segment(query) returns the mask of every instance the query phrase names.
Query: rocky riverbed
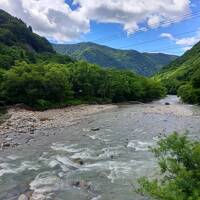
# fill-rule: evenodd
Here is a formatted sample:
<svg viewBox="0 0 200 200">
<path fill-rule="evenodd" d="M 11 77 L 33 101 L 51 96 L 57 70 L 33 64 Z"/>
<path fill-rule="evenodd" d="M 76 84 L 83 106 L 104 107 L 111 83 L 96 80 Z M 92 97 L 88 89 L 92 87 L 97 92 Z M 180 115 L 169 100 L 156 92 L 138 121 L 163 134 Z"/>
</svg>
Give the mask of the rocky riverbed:
<svg viewBox="0 0 200 200">
<path fill-rule="evenodd" d="M 149 151 L 149 146 L 154 146 L 159 138 L 171 133 L 175 131 L 187 134 L 194 139 L 200 139 L 200 107 L 182 104 L 176 96 L 168 96 L 165 99 L 147 104 L 107 106 L 81 106 L 63 109 L 44 111 L 46 112 L 34 112 L 18 109 L 10 109 L 9 113 L 12 117 L 2 125 L 1 136 L 3 140 L 14 145 L 11 147 L 4 147 L 0 152 L 0 200 L 108 200 L 112 199 L 119 200 L 146 200 L 146 198 L 137 194 L 134 189 L 137 187 L 137 179 L 142 176 L 148 176 L 150 177 L 158 175 L 157 165 L 153 155 Z M 34 131 L 29 130 L 33 125 Z"/>
<path fill-rule="evenodd" d="M 13 107 L 8 109 L 8 113 L 6 114 L 7 118 L 4 123 L 0 125 L 0 145 L 1 149 L 11 147 L 18 146 L 17 138 L 21 137 L 28 142 L 29 140 L 33 140 L 35 132 L 40 132 L 48 129 L 52 129 L 66 127 L 79 123 L 82 119 L 86 119 L 92 114 L 116 108 L 118 106 L 112 105 L 82 105 L 80 106 L 76 106 L 68 107 L 60 109 L 52 109 L 44 111 L 32 111 L 24 109 L 17 107 Z"/>
</svg>

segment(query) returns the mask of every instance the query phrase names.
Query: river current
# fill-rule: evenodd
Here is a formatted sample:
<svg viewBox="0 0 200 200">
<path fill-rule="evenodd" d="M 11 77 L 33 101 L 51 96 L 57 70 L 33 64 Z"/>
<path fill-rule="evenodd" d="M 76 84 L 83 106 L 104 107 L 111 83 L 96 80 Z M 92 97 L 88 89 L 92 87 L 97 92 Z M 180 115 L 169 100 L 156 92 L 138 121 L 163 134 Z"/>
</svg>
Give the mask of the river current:
<svg viewBox="0 0 200 200">
<path fill-rule="evenodd" d="M 147 199 L 135 192 L 138 178 L 144 176 L 152 177 L 157 176 L 159 172 L 156 161 L 153 155 L 149 150 L 149 147 L 155 146 L 158 139 L 175 131 L 187 134 L 194 139 L 200 139 L 200 107 L 182 104 L 176 96 L 169 96 L 164 99 L 148 104 L 126 105 L 121 105 L 115 109 L 92 115 L 88 118 L 73 126 L 50 130 L 48 130 L 49 137 L 41 138 L 32 143 L 7 152 L 0 152 L 0 200 L 18 200 L 20 194 L 29 194 L 32 200 L 134 200 L 142 200 Z M 167 103 L 171 105 L 165 105 Z"/>
</svg>

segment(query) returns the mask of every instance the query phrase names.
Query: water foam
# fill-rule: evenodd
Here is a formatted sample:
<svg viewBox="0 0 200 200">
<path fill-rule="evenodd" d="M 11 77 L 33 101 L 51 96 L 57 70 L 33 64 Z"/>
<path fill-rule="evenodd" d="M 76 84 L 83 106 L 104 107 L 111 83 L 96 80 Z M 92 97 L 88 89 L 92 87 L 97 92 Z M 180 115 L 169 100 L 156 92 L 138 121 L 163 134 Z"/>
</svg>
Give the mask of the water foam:
<svg viewBox="0 0 200 200">
<path fill-rule="evenodd" d="M 26 170 L 32 170 L 36 171 L 40 169 L 40 165 L 33 163 L 35 162 L 28 161 L 24 161 L 24 163 L 23 161 L 19 167 L 16 166 L 16 165 L 9 163 L 1 163 L 0 166 L 0 177 L 4 175 L 5 174 L 15 174 L 20 173 Z"/>
<path fill-rule="evenodd" d="M 130 148 L 134 148 L 136 152 L 137 151 L 148 151 L 150 146 L 154 145 L 153 144 L 152 142 L 145 142 L 136 140 L 132 140 L 128 143 L 127 147 Z"/>
<path fill-rule="evenodd" d="M 54 173 L 50 172 L 45 172 L 38 174 L 35 178 L 30 184 L 30 189 L 34 191 L 33 192 L 31 199 L 34 200 L 43 200 L 50 199 L 54 192 L 56 192 L 62 190 L 67 187 L 65 183 L 63 183 L 59 177 L 55 175 L 51 175 Z"/>
<path fill-rule="evenodd" d="M 53 143 L 51 147 L 53 150 L 58 151 L 64 151 L 70 153 L 74 153 L 79 152 L 83 149 L 76 148 L 77 146 L 77 144 L 68 145 L 68 146 L 64 144 L 60 143 Z"/>
</svg>

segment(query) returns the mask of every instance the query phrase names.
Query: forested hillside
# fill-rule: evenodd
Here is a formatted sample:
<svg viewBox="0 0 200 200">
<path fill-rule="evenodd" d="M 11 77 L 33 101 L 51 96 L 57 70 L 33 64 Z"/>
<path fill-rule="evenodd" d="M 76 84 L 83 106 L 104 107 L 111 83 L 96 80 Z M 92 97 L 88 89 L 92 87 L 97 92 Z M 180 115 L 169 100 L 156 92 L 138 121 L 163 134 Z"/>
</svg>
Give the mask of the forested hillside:
<svg viewBox="0 0 200 200">
<path fill-rule="evenodd" d="M 0 68 L 8 69 L 15 64 L 15 61 L 25 61 L 29 63 L 35 63 L 44 61 L 45 62 L 50 62 L 67 63 L 73 61 L 69 57 L 56 54 L 51 45 L 45 38 L 41 37 L 33 32 L 31 27 L 26 25 L 22 20 L 13 17 L 4 11 L 0 9 Z"/>
<path fill-rule="evenodd" d="M 59 53 L 64 55 L 68 55 L 77 60 L 83 60 L 87 61 L 91 63 L 97 64 L 103 67 L 108 68 L 127 69 L 135 72 L 141 75 L 147 76 L 151 76 L 157 72 L 172 61 L 177 58 L 177 56 L 164 54 L 160 53 L 141 53 L 137 51 L 133 50 L 124 50 L 114 49 L 106 46 L 100 45 L 93 43 L 80 43 L 78 44 L 63 44 L 53 45 L 54 49 Z"/>
<path fill-rule="evenodd" d="M 31 52 L 36 52 L 40 53 L 45 52 L 54 52 L 53 48 L 45 38 L 43 38 L 32 32 L 32 29 L 29 25 L 29 27 L 19 19 L 15 18 L 11 16 L 7 13 L 2 10 L 0 10 L 0 42 L 6 45 L 11 46 L 17 46 L 26 49 Z"/>
<path fill-rule="evenodd" d="M 160 85 L 154 81 L 137 75 L 132 72 L 108 69 L 103 69 L 98 66 L 84 62 L 75 62 L 67 56 L 57 54 L 52 48 L 50 44 L 47 40 L 32 32 L 31 28 L 26 26 L 21 20 L 13 17 L 0 9 L 0 98 L 1 104 L 11 105 L 19 103 L 22 103 L 35 108 L 44 109 L 52 107 L 57 107 L 85 102 L 94 103 L 116 102 L 127 101 L 140 101 L 147 102 L 162 97 L 165 93 L 165 89 Z"/>
<path fill-rule="evenodd" d="M 199 41 L 192 49 L 188 51 L 181 57 L 176 60 L 169 65 L 167 66 L 158 74 L 155 77 L 156 80 L 160 80 L 162 83 L 167 89 L 169 94 L 176 94 L 180 95 L 182 99 L 186 102 L 191 103 L 196 103 L 200 104 L 200 43 Z"/>
</svg>

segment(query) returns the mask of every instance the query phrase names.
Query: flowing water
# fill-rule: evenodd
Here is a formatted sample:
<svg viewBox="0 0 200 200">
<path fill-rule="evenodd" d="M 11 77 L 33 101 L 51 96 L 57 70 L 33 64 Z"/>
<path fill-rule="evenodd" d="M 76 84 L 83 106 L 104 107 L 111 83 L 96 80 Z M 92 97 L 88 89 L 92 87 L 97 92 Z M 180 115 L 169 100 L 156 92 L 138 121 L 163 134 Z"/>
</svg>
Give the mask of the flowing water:
<svg viewBox="0 0 200 200">
<path fill-rule="evenodd" d="M 137 179 L 142 176 L 146 176 L 150 177 L 158 175 L 158 170 L 154 156 L 148 151 L 149 146 L 154 146 L 159 137 L 174 131 L 184 132 L 188 131 L 189 136 L 195 139 L 200 137 L 200 108 L 197 106 L 192 106 L 179 103 L 179 99 L 175 96 L 168 96 L 166 99 L 149 104 L 127 105 L 120 105 L 119 108 L 93 115 L 76 125 L 64 128 L 48 130 L 49 137 L 42 137 L 45 133 L 38 133 L 38 137 L 37 141 L 31 143 L 6 152 L 0 152 L 0 200 L 17 200 L 20 194 L 29 191 L 33 191 L 31 200 L 112 200 L 143 200 L 146 198 L 139 195 L 135 192 L 137 185 Z M 168 101 L 171 105 L 164 105 Z"/>
</svg>

